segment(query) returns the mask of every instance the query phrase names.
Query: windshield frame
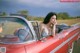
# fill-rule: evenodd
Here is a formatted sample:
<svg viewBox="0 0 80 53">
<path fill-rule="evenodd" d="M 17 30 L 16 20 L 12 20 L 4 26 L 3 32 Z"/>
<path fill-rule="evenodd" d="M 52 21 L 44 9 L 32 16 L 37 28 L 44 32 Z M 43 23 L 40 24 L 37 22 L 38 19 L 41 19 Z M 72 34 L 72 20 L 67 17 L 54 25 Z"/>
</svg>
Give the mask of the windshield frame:
<svg viewBox="0 0 80 53">
<path fill-rule="evenodd" d="M 37 40 L 36 34 L 31 23 L 26 19 L 24 17 L 18 16 L 0 16 L 0 18 L 6 18 L 4 17 L 9 18 L 17 18 L 23 20 L 28 26 L 33 37 L 33 40 L 29 41 L 27 41 L 16 43 L 6 43 L 0 42 L 0 43 L 5 44 L 20 44 L 29 43 Z"/>
</svg>

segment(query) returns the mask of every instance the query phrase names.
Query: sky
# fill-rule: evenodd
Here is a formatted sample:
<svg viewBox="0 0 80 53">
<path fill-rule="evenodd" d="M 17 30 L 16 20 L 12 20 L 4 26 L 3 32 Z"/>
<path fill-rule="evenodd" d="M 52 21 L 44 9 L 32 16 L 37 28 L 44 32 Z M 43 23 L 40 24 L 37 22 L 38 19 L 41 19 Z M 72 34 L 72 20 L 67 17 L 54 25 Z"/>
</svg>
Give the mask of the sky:
<svg viewBox="0 0 80 53">
<path fill-rule="evenodd" d="M 16 13 L 21 10 L 28 10 L 29 14 L 29 15 L 34 16 L 45 16 L 50 12 L 57 12 L 55 13 L 65 12 L 69 13 L 70 16 L 80 16 L 80 2 L 60 2 L 60 0 L 0 0 L 0 12 L 14 13 Z"/>
</svg>

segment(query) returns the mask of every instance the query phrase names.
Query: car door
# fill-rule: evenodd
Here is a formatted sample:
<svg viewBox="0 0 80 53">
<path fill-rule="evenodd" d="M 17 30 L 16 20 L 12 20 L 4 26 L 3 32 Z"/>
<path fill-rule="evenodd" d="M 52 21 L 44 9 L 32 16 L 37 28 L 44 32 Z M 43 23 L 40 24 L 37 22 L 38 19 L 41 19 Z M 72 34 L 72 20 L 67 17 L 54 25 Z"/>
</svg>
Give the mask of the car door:
<svg viewBox="0 0 80 53">
<path fill-rule="evenodd" d="M 32 32 L 30 28 L 27 20 L 22 17 L 16 16 L 9 16 L 5 17 L 0 17 L 0 52 L 5 53 L 27 53 L 25 46 L 26 45 L 29 43 L 33 42 L 34 40 L 35 42 L 35 37 L 33 35 L 35 34 L 32 34 Z"/>
<path fill-rule="evenodd" d="M 25 45 L 27 53 L 68 53 L 69 47 L 69 45 L 72 44 L 72 42 L 73 40 L 71 39 L 77 40 L 76 39 L 75 36 L 76 38 L 79 34 L 79 29 L 78 28 L 74 29 L 74 26 L 72 29 L 64 30 L 58 34 L 57 33 L 55 37 L 54 37 L 50 35 L 49 36 L 44 38 L 39 36 L 39 34 L 37 34 L 38 30 L 35 28 L 38 27 L 37 25 L 33 24 L 34 26 L 33 27 L 35 32 L 36 32 L 36 36 L 37 40 L 26 45 Z M 69 44 L 70 40 L 71 42 L 70 44 Z M 37 23 L 34 21 L 33 21 L 33 22 Z M 73 29 L 75 30 L 72 30 Z M 76 32 L 76 30 L 77 30 L 77 31 Z M 74 32 L 73 33 L 73 31 L 74 31 Z M 77 34 L 77 32 L 78 32 L 78 33 Z"/>
<path fill-rule="evenodd" d="M 63 41 L 59 41 L 59 40 L 56 36 L 55 38 L 51 36 L 51 35 L 45 38 L 41 37 L 39 34 L 39 27 L 38 22 L 34 21 L 31 21 L 35 32 L 36 34 L 37 41 L 35 41 L 31 43 L 30 43 L 27 45 L 26 46 L 27 53 L 48 53 L 52 50 L 58 45 Z M 55 45 L 55 43 L 56 43 L 56 44 Z"/>
</svg>

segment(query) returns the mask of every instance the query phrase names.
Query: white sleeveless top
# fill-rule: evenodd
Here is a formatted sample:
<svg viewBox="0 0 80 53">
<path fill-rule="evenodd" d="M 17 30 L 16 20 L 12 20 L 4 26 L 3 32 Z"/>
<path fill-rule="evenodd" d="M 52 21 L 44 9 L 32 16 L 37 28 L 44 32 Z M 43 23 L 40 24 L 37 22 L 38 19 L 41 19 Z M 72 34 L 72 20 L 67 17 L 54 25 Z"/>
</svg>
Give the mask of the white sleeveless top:
<svg viewBox="0 0 80 53">
<path fill-rule="evenodd" d="M 52 34 L 48 31 L 48 30 L 46 26 L 43 26 L 44 29 L 43 30 L 41 34 L 43 37 L 46 37 Z"/>
</svg>

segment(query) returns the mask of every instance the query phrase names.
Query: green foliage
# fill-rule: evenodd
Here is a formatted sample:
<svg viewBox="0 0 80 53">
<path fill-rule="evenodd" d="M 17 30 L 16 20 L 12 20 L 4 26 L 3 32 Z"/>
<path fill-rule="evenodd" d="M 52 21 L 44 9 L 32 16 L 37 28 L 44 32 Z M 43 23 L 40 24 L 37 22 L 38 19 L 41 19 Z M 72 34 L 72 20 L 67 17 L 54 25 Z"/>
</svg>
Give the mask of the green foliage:
<svg viewBox="0 0 80 53">
<path fill-rule="evenodd" d="M 2 12 L 1 11 L 0 16 L 7 16 L 7 13 L 6 12 Z"/>
<path fill-rule="evenodd" d="M 32 20 L 43 21 L 44 17 L 31 16 L 27 13 L 29 13 L 28 10 L 18 10 L 20 11 L 16 11 L 18 12 L 14 14 L 20 16 L 18 15 L 23 16 L 27 19 L 30 20 Z M 57 19 L 60 20 L 71 19 L 80 18 L 80 16 L 72 17 L 71 18 L 67 12 L 61 12 L 57 14 Z M 9 15 L 5 12 L 2 12 L 1 11 L 0 16 L 6 16 Z"/>
<path fill-rule="evenodd" d="M 43 21 L 43 18 L 35 18 L 32 20 Z"/>
<path fill-rule="evenodd" d="M 18 13 L 24 15 L 28 15 L 28 11 L 26 10 L 21 10 L 19 11 L 18 12 Z"/>
<path fill-rule="evenodd" d="M 56 14 L 58 15 L 58 19 L 69 19 L 70 18 L 68 14 L 69 13 L 63 12 Z"/>
<path fill-rule="evenodd" d="M 80 16 L 77 16 L 77 18 L 80 18 Z"/>
<path fill-rule="evenodd" d="M 29 16 L 25 19 L 33 21 L 35 20 L 36 21 L 43 21 L 43 17 L 39 17 Z"/>
<path fill-rule="evenodd" d="M 17 12 L 19 14 L 28 19 L 29 19 L 28 16 L 28 10 L 21 10 Z"/>
<path fill-rule="evenodd" d="M 74 42 L 73 50 L 73 53 L 80 53 L 80 39 Z"/>
</svg>

